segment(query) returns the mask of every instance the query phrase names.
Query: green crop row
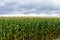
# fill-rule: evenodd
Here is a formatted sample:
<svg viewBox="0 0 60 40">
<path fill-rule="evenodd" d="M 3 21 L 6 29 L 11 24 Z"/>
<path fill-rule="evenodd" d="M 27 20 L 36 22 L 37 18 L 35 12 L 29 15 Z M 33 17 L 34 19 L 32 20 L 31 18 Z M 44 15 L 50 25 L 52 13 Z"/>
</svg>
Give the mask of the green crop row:
<svg viewBox="0 0 60 40">
<path fill-rule="evenodd" d="M 34 17 L 36 18 L 32 17 L 19 17 L 21 18 L 15 17 L 17 18 L 0 18 L 0 40 L 52 40 L 58 36 L 56 35 L 60 36 L 60 18 L 44 18 Z"/>
</svg>

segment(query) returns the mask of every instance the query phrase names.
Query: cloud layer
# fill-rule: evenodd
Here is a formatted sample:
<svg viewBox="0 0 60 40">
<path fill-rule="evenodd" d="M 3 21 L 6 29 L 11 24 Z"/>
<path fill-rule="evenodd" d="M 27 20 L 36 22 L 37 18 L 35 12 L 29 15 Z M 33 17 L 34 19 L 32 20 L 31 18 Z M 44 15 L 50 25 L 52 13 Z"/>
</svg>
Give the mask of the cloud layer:
<svg viewBox="0 0 60 40">
<path fill-rule="evenodd" d="M 24 15 L 31 14 L 60 14 L 60 0 L 0 0 L 0 15 L 13 14 L 26 14 Z"/>
</svg>

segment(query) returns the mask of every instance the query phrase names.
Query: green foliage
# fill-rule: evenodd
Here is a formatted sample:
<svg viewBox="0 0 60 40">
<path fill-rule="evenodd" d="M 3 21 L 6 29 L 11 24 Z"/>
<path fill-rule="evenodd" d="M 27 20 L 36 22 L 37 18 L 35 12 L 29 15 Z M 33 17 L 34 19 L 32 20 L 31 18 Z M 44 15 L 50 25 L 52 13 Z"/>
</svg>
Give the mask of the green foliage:
<svg viewBox="0 0 60 40">
<path fill-rule="evenodd" d="M 33 40 L 34 37 L 34 40 L 44 40 L 49 37 L 50 38 L 51 36 L 51 40 L 53 39 L 54 35 L 59 34 L 60 32 L 60 18 L 44 18 L 34 17 L 36 18 L 32 17 L 19 17 L 21 18 L 15 17 L 17 18 L 0 18 L 0 39 L 3 40 L 30 40 L 28 39 Z"/>
</svg>

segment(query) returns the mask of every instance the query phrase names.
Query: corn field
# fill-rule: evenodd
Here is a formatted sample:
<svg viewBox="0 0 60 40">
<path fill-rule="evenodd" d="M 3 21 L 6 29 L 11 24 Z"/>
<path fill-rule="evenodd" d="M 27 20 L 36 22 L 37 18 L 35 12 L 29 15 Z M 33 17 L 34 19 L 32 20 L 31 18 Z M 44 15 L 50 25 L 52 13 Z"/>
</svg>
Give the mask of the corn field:
<svg viewBox="0 0 60 40">
<path fill-rule="evenodd" d="M 46 18 L 32 17 L 16 17 L 8 18 L 10 17 L 6 18 L 2 17 L 0 19 L 0 40 L 52 40 L 58 37 L 60 37 L 60 18 Z"/>
</svg>

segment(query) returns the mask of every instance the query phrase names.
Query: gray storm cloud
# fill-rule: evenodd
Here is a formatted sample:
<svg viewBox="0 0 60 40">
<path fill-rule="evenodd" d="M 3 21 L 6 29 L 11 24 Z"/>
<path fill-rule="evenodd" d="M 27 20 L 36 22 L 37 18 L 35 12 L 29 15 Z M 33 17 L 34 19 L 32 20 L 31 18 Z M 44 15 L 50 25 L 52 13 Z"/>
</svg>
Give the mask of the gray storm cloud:
<svg viewBox="0 0 60 40">
<path fill-rule="evenodd" d="M 13 13 L 20 14 L 31 14 L 32 13 L 39 14 L 43 13 L 41 14 L 53 14 L 51 13 L 59 14 L 60 12 L 60 8 L 59 3 L 60 5 L 60 0 L 0 0 L 0 14 L 3 14 L 1 15 L 6 14 L 15 14 Z"/>
</svg>

